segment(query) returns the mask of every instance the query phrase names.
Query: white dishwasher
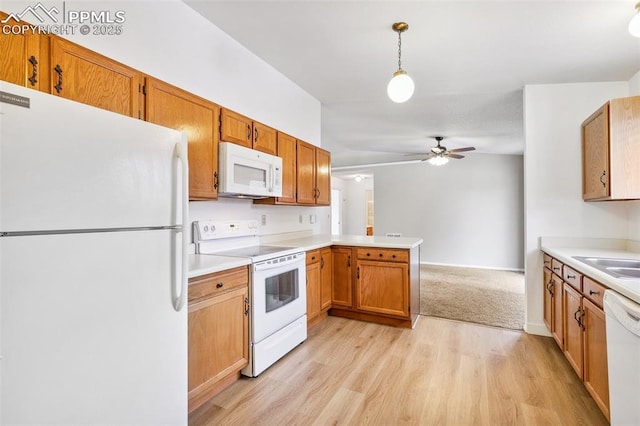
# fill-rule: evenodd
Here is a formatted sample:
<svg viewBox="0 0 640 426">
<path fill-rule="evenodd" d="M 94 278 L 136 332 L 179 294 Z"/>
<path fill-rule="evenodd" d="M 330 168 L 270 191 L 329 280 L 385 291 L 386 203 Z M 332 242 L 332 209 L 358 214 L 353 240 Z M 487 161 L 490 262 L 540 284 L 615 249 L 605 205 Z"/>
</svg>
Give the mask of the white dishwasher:
<svg viewBox="0 0 640 426">
<path fill-rule="evenodd" d="M 606 290 L 604 296 L 604 309 L 606 316 L 606 328 L 610 405 L 610 418 L 612 426 L 640 425 L 640 305 L 633 301 L 611 290 Z"/>
</svg>

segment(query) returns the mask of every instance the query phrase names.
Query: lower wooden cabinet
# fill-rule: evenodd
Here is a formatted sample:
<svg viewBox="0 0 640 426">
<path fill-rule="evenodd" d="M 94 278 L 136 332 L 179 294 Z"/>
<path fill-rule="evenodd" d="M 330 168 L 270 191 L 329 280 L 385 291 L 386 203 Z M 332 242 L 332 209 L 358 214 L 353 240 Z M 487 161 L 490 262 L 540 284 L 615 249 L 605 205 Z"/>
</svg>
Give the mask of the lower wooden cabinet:
<svg viewBox="0 0 640 426">
<path fill-rule="evenodd" d="M 606 345 L 606 322 L 602 304 L 602 298 L 606 287 L 564 265 L 555 259 L 551 259 L 553 272 L 545 267 L 544 274 L 545 295 L 544 300 L 544 321 L 571 366 L 582 380 L 586 388 L 607 419 L 610 419 L 607 352 Z M 549 256 L 545 254 L 545 265 L 546 261 Z"/>
<path fill-rule="evenodd" d="M 306 272 L 307 276 L 307 323 L 308 327 L 312 327 L 326 317 L 328 309 L 331 307 L 331 300 L 332 288 L 331 290 L 332 279 L 331 248 L 324 248 L 322 249 L 309 251 L 306 256 L 307 266 Z"/>
<path fill-rule="evenodd" d="M 403 249 L 334 247 L 332 252 L 333 260 L 333 293 L 331 315 L 412 328 L 419 313 L 419 249 Z"/>
<path fill-rule="evenodd" d="M 248 295 L 248 267 L 241 267 L 217 273 L 189 279 L 188 329 L 188 403 L 190 412 L 222 390 L 230 379 L 238 379 L 240 370 L 248 364 L 249 348 Z"/>
</svg>

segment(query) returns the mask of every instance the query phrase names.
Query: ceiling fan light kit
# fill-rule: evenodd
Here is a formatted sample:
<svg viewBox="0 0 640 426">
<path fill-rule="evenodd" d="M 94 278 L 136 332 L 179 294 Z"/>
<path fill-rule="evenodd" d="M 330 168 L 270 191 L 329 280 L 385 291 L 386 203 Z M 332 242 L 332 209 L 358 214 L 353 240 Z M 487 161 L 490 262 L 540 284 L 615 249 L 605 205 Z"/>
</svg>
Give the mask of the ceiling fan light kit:
<svg viewBox="0 0 640 426">
<path fill-rule="evenodd" d="M 635 7 L 636 13 L 629 23 L 628 27 L 629 33 L 635 37 L 640 37 L 640 2 L 635 5 Z"/>
<path fill-rule="evenodd" d="M 401 103 L 405 102 L 412 97 L 415 87 L 413 80 L 401 67 L 401 33 L 407 31 L 409 27 L 407 23 L 403 22 L 397 22 L 392 25 L 393 30 L 398 33 L 398 70 L 394 73 L 392 78 L 389 82 L 387 88 L 387 93 L 392 102 Z"/>
<path fill-rule="evenodd" d="M 427 160 L 431 165 L 440 166 L 445 164 L 449 162 L 448 158 L 442 155 L 437 155 L 432 157 Z"/>
</svg>

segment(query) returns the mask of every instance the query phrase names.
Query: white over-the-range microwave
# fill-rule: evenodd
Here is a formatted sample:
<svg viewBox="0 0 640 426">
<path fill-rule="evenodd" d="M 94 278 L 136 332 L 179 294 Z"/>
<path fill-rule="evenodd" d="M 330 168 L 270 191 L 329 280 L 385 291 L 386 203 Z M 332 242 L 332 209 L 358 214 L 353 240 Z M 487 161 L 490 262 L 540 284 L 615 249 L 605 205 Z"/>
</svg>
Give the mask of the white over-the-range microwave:
<svg viewBox="0 0 640 426">
<path fill-rule="evenodd" d="M 253 198 L 280 197 L 282 193 L 282 158 L 228 142 L 219 142 L 219 184 L 218 195 L 224 197 Z"/>
</svg>

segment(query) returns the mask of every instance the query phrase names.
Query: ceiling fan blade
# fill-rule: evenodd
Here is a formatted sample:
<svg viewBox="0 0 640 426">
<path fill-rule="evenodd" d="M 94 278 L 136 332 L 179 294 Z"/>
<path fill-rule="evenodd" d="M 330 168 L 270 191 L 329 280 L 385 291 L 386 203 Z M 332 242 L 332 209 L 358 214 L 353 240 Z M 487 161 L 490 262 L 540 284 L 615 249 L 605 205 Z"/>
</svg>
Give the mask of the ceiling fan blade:
<svg viewBox="0 0 640 426">
<path fill-rule="evenodd" d="M 412 153 L 410 154 L 404 154 L 404 156 L 417 156 L 426 155 L 430 155 L 430 153 Z"/>
<path fill-rule="evenodd" d="M 452 154 L 454 153 L 449 152 L 447 156 L 451 158 L 457 159 L 461 159 L 465 157 L 462 155 L 456 154 Z"/>
<path fill-rule="evenodd" d="M 452 153 L 459 152 L 474 151 L 475 149 L 475 147 L 467 147 L 463 148 L 460 148 L 449 150 L 449 152 L 454 152 Z"/>
<path fill-rule="evenodd" d="M 428 160 L 434 157 L 436 155 L 430 154 L 426 155 L 423 159 L 422 157 L 421 162 L 427 161 Z"/>
</svg>

